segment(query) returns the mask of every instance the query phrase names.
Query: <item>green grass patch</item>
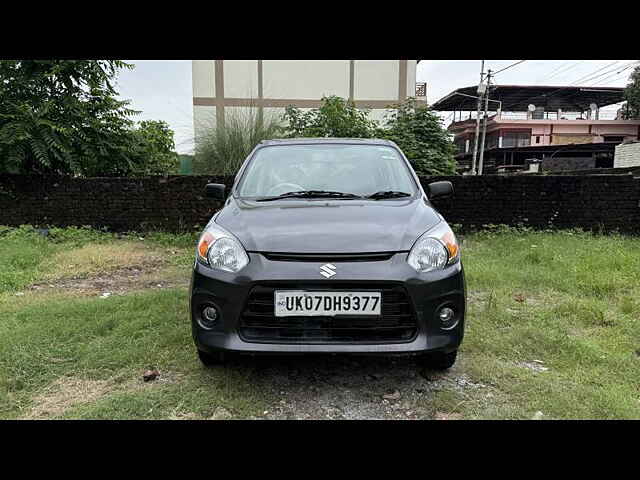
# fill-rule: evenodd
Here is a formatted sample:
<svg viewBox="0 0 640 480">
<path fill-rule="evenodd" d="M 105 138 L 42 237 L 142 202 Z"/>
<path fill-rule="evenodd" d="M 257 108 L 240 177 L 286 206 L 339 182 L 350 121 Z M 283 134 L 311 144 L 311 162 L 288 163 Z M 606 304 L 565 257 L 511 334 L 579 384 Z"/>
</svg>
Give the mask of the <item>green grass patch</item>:
<svg viewBox="0 0 640 480">
<path fill-rule="evenodd" d="M 252 391 L 246 377 L 221 369 L 204 370 L 197 361 L 190 333 L 185 289 L 159 290 L 107 298 L 80 298 L 70 302 L 64 297 L 35 298 L 18 309 L 0 310 L 0 417 L 22 416 L 37 406 L 43 389 L 60 379 L 73 377 L 98 384 L 105 395 L 88 405 L 73 396 L 68 399 L 68 416 L 88 418 L 166 418 L 181 404 L 184 410 L 205 418 L 221 405 L 241 416 L 256 414 L 261 407 L 261 394 Z M 143 370 L 154 367 L 162 372 L 162 382 L 143 384 L 142 377 Z M 60 395 L 73 388 L 62 384 Z"/>
<path fill-rule="evenodd" d="M 0 228 L 0 418 L 209 418 L 221 409 L 237 419 L 258 416 L 278 402 L 270 385 L 259 371 L 259 362 L 241 362 L 207 370 L 197 360 L 191 337 L 186 288 L 144 289 L 104 298 L 54 288 L 45 292 L 16 295 L 32 283 L 67 275 L 106 275 L 124 265 L 163 261 L 174 276 L 187 276 L 197 235 L 135 234 L 121 236 L 84 229 L 51 229 L 47 237 L 28 227 L 17 229 Z M 640 239 L 615 235 L 598 235 L 575 231 L 535 232 L 524 229 L 500 229 L 464 235 L 462 252 L 469 292 L 466 334 L 457 366 L 444 377 L 443 386 L 420 398 L 416 410 L 449 417 L 511 419 L 530 418 L 542 411 L 542 418 L 640 418 Z M 151 367 L 160 369 L 160 379 L 144 384 L 141 373 Z M 454 380 L 462 375 L 476 387 L 459 386 Z"/>
<path fill-rule="evenodd" d="M 505 231 L 498 233 L 484 232 L 466 236 L 463 257 L 471 298 L 469 303 L 468 326 L 462 355 L 465 370 L 480 382 L 495 385 L 489 404 L 478 392 L 476 400 L 463 403 L 462 408 L 472 418 L 531 418 L 537 410 L 543 412 L 545 418 L 640 418 L 640 358 L 636 353 L 640 345 L 640 329 L 637 300 L 640 293 L 640 239 L 615 235 L 605 236 L 579 232 L 554 232 Z M 536 372 L 524 365 L 538 359 L 549 370 Z"/>
</svg>

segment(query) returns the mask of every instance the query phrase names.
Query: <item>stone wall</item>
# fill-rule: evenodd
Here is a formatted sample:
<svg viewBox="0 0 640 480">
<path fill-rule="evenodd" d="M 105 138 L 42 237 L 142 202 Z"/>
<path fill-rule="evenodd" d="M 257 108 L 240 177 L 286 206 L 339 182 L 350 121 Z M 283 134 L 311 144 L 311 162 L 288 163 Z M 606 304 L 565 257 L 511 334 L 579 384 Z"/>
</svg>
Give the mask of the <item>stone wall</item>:
<svg viewBox="0 0 640 480">
<path fill-rule="evenodd" d="M 114 231 L 164 230 L 169 231 L 198 230 L 205 225 L 220 204 L 204 196 L 204 186 L 209 182 L 232 184 L 233 177 L 195 176 L 180 176 L 133 178 L 79 178 L 0 175 L 0 225 L 81 226 L 105 227 Z M 453 198 L 434 200 L 434 204 L 451 224 L 459 224 L 467 231 L 488 224 L 526 225 L 538 228 L 556 227 L 613 230 L 629 233 L 640 233 L 640 181 L 631 175 L 549 176 L 511 176 L 488 175 L 422 178 L 423 186 L 434 180 L 445 179 L 453 182 L 455 191 Z"/>
<path fill-rule="evenodd" d="M 433 202 L 450 224 L 461 224 L 465 230 L 472 230 L 487 224 L 525 225 L 537 228 L 582 228 L 586 230 L 617 230 L 627 233 L 640 233 L 640 180 L 630 175 L 601 175 L 579 176 L 560 175 L 550 176 L 542 175 L 510 176 L 489 175 L 485 176 L 441 177 L 453 182 L 455 193 L 453 197 Z M 423 179 L 423 185 L 435 179 Z"/>
<path fill-rule="evenodd" d="M 233 178 L 206 176 L 182 176 L 131 178 L 82 178 L 3 175 L 0 179 L 0 225 L 11 225 L 30 224 L 36 225 L 105 227 L 112 231 L 157 230 L 176 231 L 197 229 L 205 225 L 220 204 L 204 196 L 204 186 L 209 182 L 232 184 Z"/>
</svg>

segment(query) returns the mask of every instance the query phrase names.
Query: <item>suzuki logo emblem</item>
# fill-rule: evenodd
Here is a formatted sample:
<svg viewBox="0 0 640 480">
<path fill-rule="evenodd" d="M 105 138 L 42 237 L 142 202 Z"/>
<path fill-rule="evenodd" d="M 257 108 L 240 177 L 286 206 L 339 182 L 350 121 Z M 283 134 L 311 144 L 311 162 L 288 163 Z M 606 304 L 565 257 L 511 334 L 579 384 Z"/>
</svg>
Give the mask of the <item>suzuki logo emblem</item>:
<svg viewBox="0 0 640 480">
<path fill-rule="evenodd" d="M 336 268 L 334 265 L 330 264 L 326 264 L 320 267 L 320 274 L 326 278 L 330 278 L 335 275 L 336 275 Z"/>
</svg>

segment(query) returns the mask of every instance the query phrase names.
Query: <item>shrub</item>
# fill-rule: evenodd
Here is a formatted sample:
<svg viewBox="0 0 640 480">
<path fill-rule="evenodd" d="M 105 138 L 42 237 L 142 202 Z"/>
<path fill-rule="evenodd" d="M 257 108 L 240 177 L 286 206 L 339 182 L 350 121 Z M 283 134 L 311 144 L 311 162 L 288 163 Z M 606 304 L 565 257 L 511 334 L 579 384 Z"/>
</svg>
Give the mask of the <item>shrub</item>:
<svg viewBox="0 0 640 480">
<path fill-rule="evenodd" d="M 450 175 L 456 173 L 456 163 L 454 157 L 455 147 L 447 132 L 443 127 L 440 118 L 433 113 L 427 105 L 421 105 L 413 98 L 409 98 L 404 102 L 391 107 L 397 110 L 387 117 L 385 127 L 378 130 L 378 136 L 394 141 L 411 161 L 418 175 Z"/>
<path fill-rule="evenodd" d="M 261 116 L 257 107 L 252 106 L 247 109 L 227 109 L 224 125 L 207 126 L 204 134 L 197 139 L 193 168 L 195 173 L 206 173 L 220 175 L 234 175 L 245 159 L 257 144 L 262 140 L 276 138 L 282 135 L 282 128 L 277 118 L 264 112 Z"/>
<path fill-rule="evenodd" d="M 322 97 L 322 107 L 304 112 L 294 106 L 287 106 L 283 118 L 288 124 L 286 131 L 286 137 L 328 137 L 351 138 L 371 138 L 375 136 L 377 125 L 375 121 L 368 119 L 368 110 L 358 110 L 353 102 L 336 96 Z"/>
</svg>

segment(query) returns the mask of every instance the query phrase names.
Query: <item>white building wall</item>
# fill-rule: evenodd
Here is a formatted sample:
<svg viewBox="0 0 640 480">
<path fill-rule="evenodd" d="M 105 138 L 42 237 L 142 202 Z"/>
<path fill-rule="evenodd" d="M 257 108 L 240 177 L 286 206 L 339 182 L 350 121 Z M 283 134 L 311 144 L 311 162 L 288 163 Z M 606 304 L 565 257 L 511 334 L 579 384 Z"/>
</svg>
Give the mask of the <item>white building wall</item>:
<svg viewBox="0 0 640 480">
<path fill-rule="evenodd" d="M 347 98 L 349 94 L 349 60 L 315 60 L 311 61 L 287 60 L 263 60 L 263 89 L 265 98 L 284 99 L 317 100 L 325 96 L 335 95 Z"/>
<path fill-rule="evenodd" d="M 193 97 L 215 97 L 214 66 L 214 60 L 193 60 L 192 65 L 192 77 Z"/>
<path fill-rule="evenodd" d="M 224 96 L 228 98 L 258 98 L 258 60 L 226 60 L 223 65 L 224 79 Z"/>
<path fill-rule="evenodd" d="M 289 102 L 304 110 L 317 105 L 322 96 L 334 95 L 349 99 L 353 92 L 353 100 L 370 111 L 369 118 L 381 122 L 390 111 L 385 107 L 399 102 L 403 93 L 409 97 L 415 95 L 416 60 L 261 60 L 230 60 L 218 61 L 218 65 L 222 64 L 223 75 L 216 78 L 216 60 L 193 60 L 194 128 L 196 139 L 215 127 L 216 121 L 224 111 L 224 119 L 232 115 L 246 116 L 248 103 L 261 103 L 266 116 L 280 118 L 284 112 L 283 100 Z M 406 88 L 401 88 L 402 74 L 401 62 L 406 62 Z M 216 83 L 222 83 L 221 92 L 216 92 Z M 262 96 L 260 96 L 260 70 L 262 74 Z M 353 79 L 350 71 L 353 61 Z"/>
<path fill-rule="evenodd" d="M 399 64 L 398 60 L 356 60 L 354 67 L 354 99 L 359 100 L 381 100 L 398 99 L 399 93 Z"/>
<path fill-rule="evenodd" d="M 407 88 L 406 92 L 408 97 L 415 97 L 416 89 L 417 62 L 414 60 L 409 60 L 407 63 Z"/>
<path fill-rule="evenodd" d="M 635 167 L 640 165 L 640 142 L 634 142 L 632 143 L 628 143 L 617 145 L 615 149 L 614 160 L 614 168 Z"/>
</svg>

